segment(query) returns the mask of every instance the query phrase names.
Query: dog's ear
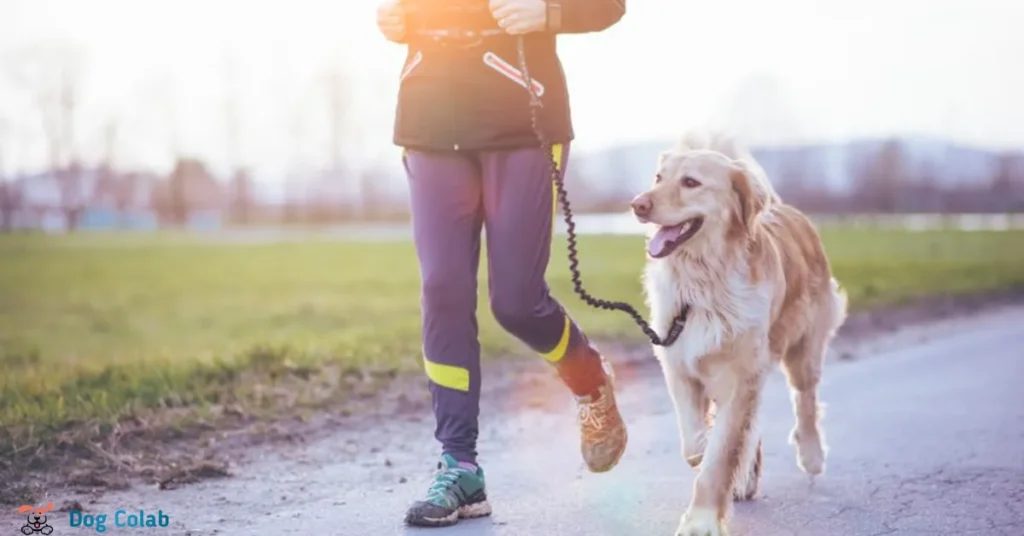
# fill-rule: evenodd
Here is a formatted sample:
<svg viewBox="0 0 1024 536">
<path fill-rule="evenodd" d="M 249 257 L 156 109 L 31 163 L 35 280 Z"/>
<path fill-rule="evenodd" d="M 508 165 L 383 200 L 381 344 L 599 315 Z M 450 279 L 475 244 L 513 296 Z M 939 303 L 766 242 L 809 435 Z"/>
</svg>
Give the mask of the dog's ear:
<svg viewBox="0 0 1024 536">
<path fill-rule="evenodd" d="M 39 510 L 40 513 L 44 513 L 48 512 L 53 509 L 54 504 L 51 502 L 44 507 Z"/>
<path fill-rule="evenodd" d="M 666 160 L 671 156 L 672 152 L 670 151 L 664 151 L 658 154 L 657 160 L 657 164 L 659 169 L 663 167 Z"/>
<path fill-rule="evenodd" d="M 767 208 L 768 198 L 764 189 L 760 186 L 750 170 L 742 161 L 735 160 L 730 171 L 730 178 L 733 190 L 737 196 L 739 209 L 734 223 L 737 227 L 742 229 L 744 233 L 749 235 L 753 233 L 757 224 L 759 215 Z"/>
<path fill-rule="evenodd" d="M 35 509 L 33 506 L 29 505 L 23 505 L 19 507 L 18 512 L 22 513 L 34 510 Z"/>
</svg>

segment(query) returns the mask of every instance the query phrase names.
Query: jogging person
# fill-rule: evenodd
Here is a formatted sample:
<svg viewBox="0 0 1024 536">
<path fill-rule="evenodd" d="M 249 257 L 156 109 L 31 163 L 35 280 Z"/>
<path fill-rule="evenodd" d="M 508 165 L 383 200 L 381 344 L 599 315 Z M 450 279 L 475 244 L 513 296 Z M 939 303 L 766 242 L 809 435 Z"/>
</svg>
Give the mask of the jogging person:
<svg viewBox="0 0 1024 536">
<path fill-rule="evenodd" d="M 612 26 L 625 14 L 625 0 L 385 0 L 378 8 L 377 25 L 387 40 L 407 45 L 407 57 L 401 75 L 393 142 L 404 148 L 403 161 L 409 182 L 414 240 L 420 268 L 423 357 L 436 421 L 435 436 L 444 450 L 426 497 L 412 505 L 405 518 L 408 525 L 449 526 L 462 517 L 480 517 L 491 513 L 476 449 L 481 381 L 477 318 L 477 277 L 482 229 L 486 230 L 490 307 L 498 323 L 552 364 L 577 401 L 582 457 L 591 472 L 605 472 L 616 466 L 627 444 L 626 428 L 616 406 L 612 384 L 601 355 L 549 291 L 544 275 L 549 261 L 556 201 L 549 166 L 553 155 L 563 174 L 573 134 L 566 84 L 556 49 L 556 34 L 597 32 Z M 530 122 L 530 97 L 518 66 L 517 37 L 523 36 L 529 72 L 543 103 L 538 123 L 553 144 L 551 156 L 541 150 Z"/>
</svg>

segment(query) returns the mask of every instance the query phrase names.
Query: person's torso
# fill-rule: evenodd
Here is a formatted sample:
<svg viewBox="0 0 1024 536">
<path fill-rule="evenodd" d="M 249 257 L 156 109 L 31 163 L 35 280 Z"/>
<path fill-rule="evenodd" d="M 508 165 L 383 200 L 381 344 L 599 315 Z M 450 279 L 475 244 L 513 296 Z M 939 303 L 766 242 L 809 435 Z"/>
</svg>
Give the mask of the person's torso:
<svg viewBox="0 0 1024 536">
<path fill-rule="evenodd" d="M 408 17 L 407 22 L 408 54 L 400 76 L 400 87 L 394 135 L 396 144 L 408 147 L 447 150 L 466 150 L 516 147 L 537 144 L 530 120 L 530 96 L 526 88 L 517 47 L 517 38 L 501 32 L 488 10 L 488 0 L 407 0 Z M 528 72 L 543 103 L 538 123 L 552 142 L 568 142 L 573 137 L 566 85 L 556 48 L 556 35 L 536 32 L 525 36 L 524 49 Z"/>
</svg>

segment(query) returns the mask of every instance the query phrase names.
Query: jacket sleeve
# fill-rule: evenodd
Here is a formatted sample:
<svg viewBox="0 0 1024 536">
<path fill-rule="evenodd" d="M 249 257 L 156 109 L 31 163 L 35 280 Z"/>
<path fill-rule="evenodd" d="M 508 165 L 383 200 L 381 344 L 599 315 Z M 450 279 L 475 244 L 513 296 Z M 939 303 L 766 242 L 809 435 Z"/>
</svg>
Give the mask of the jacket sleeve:
<svg viewBox="0 0 1024 536">
<path fill-rule="evenodd" d="M 616 23 L 624 16 L 626 0 L 547 0 L 548 8 L 548 30 L 556 33 L 569 34 L 577 34 L 603 31 Z"/>
</svg>

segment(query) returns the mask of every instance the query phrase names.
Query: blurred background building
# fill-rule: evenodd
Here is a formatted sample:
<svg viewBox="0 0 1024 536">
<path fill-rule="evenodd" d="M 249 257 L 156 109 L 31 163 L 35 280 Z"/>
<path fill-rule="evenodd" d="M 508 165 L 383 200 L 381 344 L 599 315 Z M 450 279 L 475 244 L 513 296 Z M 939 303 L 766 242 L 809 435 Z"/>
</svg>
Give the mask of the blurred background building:
<svg viewBox="0 0 1024 536">
<path fill-rule="evenodd" d="M 360 221 L 400 221 L 407 218 L 405 183 L 390 133 L 397 79 L 405 51 L 376 35 L 372 2 L 188 0 L 157 6 L 118 0 L 1 0 L 0 5 L 0 225 L 4 229 L 83 230 L 315 225 Z M 623 212 L 629 199 L 648 184 L 657 154 L 688 128 L 705 125 L 727 128 L 749 140 L 780 193 L 789 201 L 813 213 L 1003 213 L 1024 211 L 1024 71 L 1018 68 L 1024 37 L 1013 25 L 1024 13 L 1018 4 L 998 0 L 882 2 L 739 1 L 713 5 L 651 0 L 632 4 L 626 19 L 604 35 L 566 37 L 561 48 L 570 83 L 577 134 L 569 172 L 571 199 L 580 212 Z"/>
</svg>

